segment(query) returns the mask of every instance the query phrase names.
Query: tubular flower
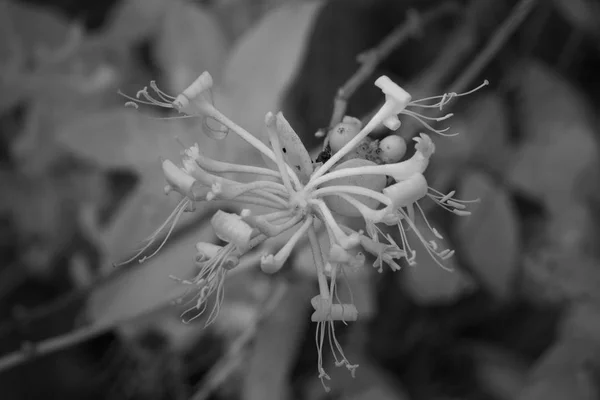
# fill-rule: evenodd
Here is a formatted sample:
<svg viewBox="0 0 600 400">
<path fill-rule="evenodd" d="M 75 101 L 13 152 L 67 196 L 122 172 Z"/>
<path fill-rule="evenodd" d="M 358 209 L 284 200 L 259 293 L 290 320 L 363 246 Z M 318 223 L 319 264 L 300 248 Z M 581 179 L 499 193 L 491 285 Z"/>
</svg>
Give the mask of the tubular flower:
<svg viewBox="0 0 600 400">
<path fill-rule="evenodd" d="M 213 105 L 211 94 L 212 79 L 206 71 L 192 85 L 177 96 L 170 96 L 151 84 L 156 97 L 152 97 L 146 88 L 127 104 L 142 103 L 173 109 L 187 115 L 217 121 L 222 129 L 206 131 L 212 138 L 223 139 L 226 132 L 233 132 L 262 153 L 268 167 L 253 166 L 223 162 L 204 155 L 197 143 L 184 151 L 179 165 L 166 159 L 162 165 L 167 185 L 164 192 L 176 194 L 182 198 L 169 217 L 147 240 L 146 244 L 134 258 L 140 257 L 167 229 L 167 234 L 154 254 L 160 249 L 185 211 L 193 210 L 202 202 L 225 202 L 242 205 L 239 215 L 217 210 L 211 221 L 216 236 L 226 243 L 223 247 L 208 243 L 198 243 L 196 261 L 199 271 L 193 279 L 173 278 L 193 289 L 191 300 L 187 294 L 180 300 L 194 304 L 181 315 L 185 323 L 189 323 L 204 313 L 210 297 L 215 294 L 214 305 L 206 323 L 211 323 L 217 316 L 224 297 L 224 283 L 227 273 L 237 267 L 242 257 L 264 242 L 277 242 L 278 236 L 287 231 L 293 231 L 290 238 L 276 252 L 263 254 L 259 263 L 264 272 L 275 273 L 285 265 L 295 247 L 305 237 L 309 237 L 320 293 L 311 300 L 314 311 L 311 320 L 317 323 L 316 342 L 319 357 L 318 374 L 324 385 L 329 377 L 323 367 L 323 347 L 326 335 L 337 366 L 346 366 L 353 375 L 357 366 L 348 361 L 335 334 L 334 321 L 355 321 L 359 315 L 351 298 L 349 303 L 340 302 L 336 288 L 338 274 L 344 276 L 344 268 L 361 268 L 366 260 L 360 248 L 375 258 L 373 265 L 380 273 L 386 263 L 393 271 L 400 270 L 402 259 L 409 264 L 416 263 L 416 252 L 409 246 L 407 235 L 412 234 L 422 241 L 428 253 L 444 269 L 443 261 L 454 254 L 450 249 L 440 250 L 436 241 L 426 241 L 414 222 L 416 218 L 423 218 L 427 228 L 439 239 L 443 238 L 429 223 L 420 204 L 426 198 L 458 216 L 468 215 L 467 201 L 454 198 L 454 192 L 444 194 L 429 187 L 424 174 L 436 147 L 424 132 L 414 139 L 416 152 L 409 158 L 402 160 L 406 150 L 406 142 L 393 135 L 375 144 L 381 163 L 345 157 L 364 141 L 375 128 L 382 124 L 391 129 L 400 128 L 399 113 L 418 119 L 431 132 L 442 134 L 447 130 L 436 130 L 425 121 L 442 121 L 450 117 L 432 118 L 418 114 L 409 108 L 442 108 L 450 99 L 467 94 L 453 93 L 417 100 L 385 76 L 375 82 L 385 95 L 385 104 L 363 128 L 355 118 L 345 117 L 343 126 L 329 139 L 333 154 L 322 163 L 312 162 L 299 137 L 281 113 L 265 115 L 265 130 L 268 136 L 267 144 L 230 120 Z M 340 217 L 357 217 L 363 219 L 365 231 L 352 229 L 345 225 Z M 232 173 L 253 175 L 254 180 L 246 184 L 222 175 Z M 322 227 L 328 232 L 328 248 L 322 249 L 317 237 L 317 229 Z M 381 225 L 398 227 L 397 240 L 382 231 Z M 267 209 L 264 213 L 257 215 L 246 206 L 257 205 Z"/>
</svg>

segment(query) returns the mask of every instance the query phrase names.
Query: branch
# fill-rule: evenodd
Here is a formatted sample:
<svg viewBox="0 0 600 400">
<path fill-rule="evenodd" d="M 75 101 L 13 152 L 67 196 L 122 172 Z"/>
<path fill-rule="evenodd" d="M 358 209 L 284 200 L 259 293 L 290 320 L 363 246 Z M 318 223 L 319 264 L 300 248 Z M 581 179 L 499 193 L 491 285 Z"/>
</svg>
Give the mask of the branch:
<svg viewBox="0 0 600 400">
<path fill-rule="evenodd" d="M 23 343 L 21 350 L 10 353 L 0 358 L 0 373 L 42 356 L 48 355 L 84 342 L 94 338 L 111 330 L 125 323 L 147 316 L 171 306 L 171 302 L 160 303 L 162 304 L 142 313 L 106 323 L 93 325 L 81 328 L 77 330 L 36 343 L 27 342 Z"/>
<path fill-rule="evenodd" d="M 477 77 L 520 26 L 531 11 L 537 0 L 521 0 L 513 9 L 506 19 L 495 32 L 484 48 L 475 58 L 461 75 L 450 85 L 449 92 L 460 92 L 465 91 L 468 85 Z"/>
<path fill-rule="evenodd" d="M 447 93 L 457 93 L 464 92 L 472 82 L 482 71 L 490 63 L 492 59 L 507 42 L 509 38 L 513 35 L 533 8 L 536 0 L 521 0 L 513 9 L 509 15 L 496 30 L 483 49 L 469 64 L 465 70 L 449 85 Z M 407 139 L 411 138 L 416 135 L 420 125 L 415 121 L 409 119 L 403 135 Z M 439 67 L 439 70 L 445 71 L 452 70 L 448 67 L 448 63 L 453 58 L 450 52 L 449 57 L 440 56 L 434 65 Z M 431 116 L 440 115 L 440 110 L 431 109 L 421 113 L 426 116 Z M 443 109 L 446 114 L 454 103 L 451 103 Z M 461 41 L 453 37 L 448 43 L 457 43 Z M 430 79 L 435 82 L 436 78 L 431 75 L 426 81 Z M 432 90 L 432 85 L 424 85 L 428 90 Z M 462 33 L 459 31 L 457 34 L 459 38 Z"/>
<path fill-rule="evenodd" d="M 41 356 L 43 356 L 74 346 L 98 336 L 126 323 L 145 317 L 172 306 L 172 301 L 177 297 L 168 299 L 151 309 L 112 321 L 96 324 L 91 324 L 64 334 L 35 343 L 25 342 L 20 350 L 8 354 L 0 358 L 0 373 L 5 370 L 12 368 Z M 236 274 L 247 270 L 257 265 L 259 254 L 257 251 L 247 255 L 245 259 L 235 268 L 229 271 L 229 275 Z M 85 294 L 89 294 L 89 290 L 84 289 L 84 293 L 79 290 L 74 291 L 61 298 L 61 303 L 54 303 L 55 307 L 59 306 L 62 307 Z M 42 318 L 44 316 L 37 314 L 33 318 L 29 315 L 25 314 L 20 319 L 21 325 L 29 323 L 34 319 Z M 111 280 L 112 274 L 100 281 L 104 284 Z M 51 312 L 59 312 L 57 308 L 52 308 Z M 100 285 L 95 285 L 91 286 L 97 289 Z M 118 274 L 117 277 L 121 277 L 124 274 Z"/>
<path fill-rule="evenodd" d="M 406 21 L 395 29 L 382 40 L 379 45 L 358 55 L 357 60 L 361 65 L 360 67 L 354 74 L 338 91 L 334 101 L 334 110 L 327 130 L 320 129 L 316 134 L 317 137 L 323 137 L 327 131 L 342 121 L 346 111 L 348 101 L 354 93 L 372 74 L 380 63 L 384 60 L 396 49 L 408 39 L 422 31 L 423 27 L 446 15 L 456 13 L 459 8 L 455 2 L 446 2 L 430 11 L 426 12 L 421 15 L 415 10 L 408 10 Z"/>
</svg>

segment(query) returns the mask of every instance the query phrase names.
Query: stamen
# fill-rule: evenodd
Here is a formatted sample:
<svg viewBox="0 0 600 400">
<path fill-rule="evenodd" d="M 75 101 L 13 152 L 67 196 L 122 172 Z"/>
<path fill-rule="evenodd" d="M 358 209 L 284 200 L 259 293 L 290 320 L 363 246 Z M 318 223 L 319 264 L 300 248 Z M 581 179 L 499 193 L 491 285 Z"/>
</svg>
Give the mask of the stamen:
<svg viewBox="0 0 600 400">
<path fill-rule="evenodd" d="M 152 106 L 154 106 L 157 104 L 154 102 L 152 102 L 141 100 L 138 95 L 140 95 L 141 91 L 138 91 L 136 97 L 134 97 L 130 96 L 119 90 L 118 89 L 118 94 L 125 98 L 131 101 L 126 102 L 126 106 L 133 106 L 139 104 L 144 104 Z"/>
<path fill-rule="evenodd" d="M 145 257 L 139 260 L 140 263 L 153 256 L 162 248 L 186 208 L 191 201 L 187 198 L 183 198 L 159 228 L 154 231 L 148 238 L 144 240 L 147 244 L 142 247 L 134 256 L 127 260 L 117 264 L 115 264 L 115 267 L 121 266 L 129 263 L 136 259 L 148 249 L 154 242 L 157 237 L 168 224 L 172 223 L 168 233 L 159 247 L 153 254 L 148 257 Z"/>
<path fill-rule="evenodd" d="M 149 94 L 147 91 L 147 87 L 143 87 L 145 88 L 141 90 L 136 93 L 136 98 L 140 99 L 139 98 L 140 96 L 144 97 L 147 101 L 153 105 L 154 105 L 165 108 L 174 108 L 173 104 L 169 102 L 160 101 L 155 99 L 151 96 Z"/>
<path fill-rule="evenodd" d="M 150 87 L 156 92 L 160 99 L 168 103 L 172 103 L 175 99 L 176 97 L 167 94 L 158 88 L 157 83 L 153 80 L 151 81 L 150 82 Z"/>
<path fill-rule="evenodd" d="M 195 285 L 203 285 L 202 289 L 194 297 L 191 301 L 197 298 L 196 305 L 186 310 L 181 314 L 182 322 L 188 324 L 201 316 L 206 309 L 208 298 L 216 291 L 215 303 L 205 325 L 207 326 L 213 323 L 217 317 L 224 298 L 224 282 L 228 271 L 238 265 L 239 259 L 234 254 L 239 251 L 235 245 L 229 244 L 220 249 L 213 258 L 203 263 L 201 270 L 192 281 Z M 193 316 L 189 318 L 184 317 L 191 312 L 195 312 Z"/>
<path fill-rule="evenodd" d="M 427 108 L 440 108 L 440 109 L 452 99 L 456 97 L 460 97 L 472 94 L 473 93 L 488 85 L 489 81 L 485 79 L 482 84 L 475 88 L 469 91 L 462 93 L 454 93 L 456 92 L 444 93 L 443 95 L 433 96 L 416 100 L 411 101 L 407 106 L 415 106 Z M 424 101 L 436 100 L 441 99 L 439 102 L 431 105 L 426 105 L 418 104 Z"/>
<path fill-rule="evenodd" d="M 412 220 L 406 218 L 408 224 L 410 225 L 418 239 L 420 240 L 423 245 L 425 249 L 434 261 L 439 266 L 445 270 L 450 272 L 454 271 L 446 266 L 438 260 L 437 255 L 439 258 L 439 253 L 433 250 L 429 244 L 424 238 L 415 224 Z M 399 211 L 403 212 L 402 210 Z"/>
<path fill-rule="evenodd" d="M 358 366 L 350 363 L 344 353 L 342 348 L 335 335 L 334 321 L 356 321 L 358 314 L 355 306 L 351 304 L 333 304 L 331 298 L 325 299 L 318 295 L 311 300 L 312 305 L 315 310 L 311 317 L 312 322 L 317 322 L 316 335 L 316 344 L 318 355 L 318 366 L 319 376 L 326 391 L 329 390 L 323 379 L 330 379 L 323 367 L 322 356 L 323 344 L 325 337 L 326 332 L 327 334 L 330 346 L 336 366 L 340 366 L 345 365 L 353 377 Z"/>
<path fill-rule="evenodd" d="M 434 228 L 431 226 L 423 210 L 419 204 L 418 203 L 414 203 L 420 212 L 423 218 L 423 219 L 427 226 L 430 230 L 438 239 L 442 240 L 444 239 L 442 235 Z M 414 222 L 414 215 L 412 219 Z"/>
<path fill-rule="evenodd" d="M 428 129 L 431 131 L 440 135 L 450 137 L 458 135 L 458 133 L 448 134 L 444 133 L 450 129 L 449 127 L 442 129 L 435 129 L 424 120 L 421 115 L 415 113 L 407 110 L 406 110 L 402 113 L 409 116 L 410 116 L 416 119 L 417 120 Z"/>
</svg>

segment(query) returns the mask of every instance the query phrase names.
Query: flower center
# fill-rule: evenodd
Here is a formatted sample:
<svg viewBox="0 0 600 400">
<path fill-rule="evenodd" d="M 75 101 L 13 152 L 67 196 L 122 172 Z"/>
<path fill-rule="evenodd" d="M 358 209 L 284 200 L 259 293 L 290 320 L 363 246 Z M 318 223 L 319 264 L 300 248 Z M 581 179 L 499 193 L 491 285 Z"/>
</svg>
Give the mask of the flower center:
<svg viewBox="0 0 600 400">
<path fill-rule="evenodd" d="M 308 203 L 308 196 L 304 190 L 300 190 L 290 195 L 289 200 L 289 204 L 291 209 L 304 215 L 308 213 L 309 204 Z"/>
</svg>

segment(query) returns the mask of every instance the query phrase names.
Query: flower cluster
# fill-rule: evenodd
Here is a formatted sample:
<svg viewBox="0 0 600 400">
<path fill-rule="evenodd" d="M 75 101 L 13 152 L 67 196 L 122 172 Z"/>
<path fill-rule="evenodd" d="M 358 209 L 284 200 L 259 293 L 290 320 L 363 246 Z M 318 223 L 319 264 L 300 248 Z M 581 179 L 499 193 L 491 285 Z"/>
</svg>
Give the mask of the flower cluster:
<svg viewBox="0 0 600 400">
<path fill-rule="evenodd" d="M 265 115 L 265 123 L 269 146 L 226 117 L 213 105 L 210 93 L 213 78 L 205 71 L 193 84 L 176 97 L 165 94 L 152 82 L 153 98 L 145 87 L 128 105 L 140 103 L 175 109 L 181 113 L 202 118 L 210 135 L 218 139 L 224 139 L 229 131 L 235 133 L 260 152 L 272 168 L 229 163 L 213 159 L 204 154 L 197 144 L 185 150 L 180 165 L 165 159 L 162 166 L 167 183 L 166 192 L 177 192 L 183 198 L 168 219 L 153 235 L 137 257 L 168 227 L 169 234 L 184 211 L 193 209 L 197 202 L 224 200 L 245 205 L 258 205 L 270 211 L 257 215 L 245 207 L 239 214 L 218 211 L 211 220 L 216 235 L 227 244 L 223 246 L 198 242 L 196 263 L 200 271 L 194 279 L 179 281 L 197 288 L 192 307 L 185 312 L 184 322 L 189 322 L 203 313 L 212 294 L 217 293 L 207 324 L 215 320 L 223 297 L 223 283 L 228 271 L 238 266 L 241 257 L 255 247 L 290 230 L 294 232 L 286 243 L 273 254 L 263 254 L 260 261 L 263 272 L 274 273 L 282 268 L 301 239 L 307 237 L 312 250 L 320 292 L 310 301 L 314 309 L 311 320 L 317 322 L 316 339 L 319 358 L 318 371 L 322 381 L 329 378 L 323 367 L 322 354 L 326 336 L 337 366 L 346 366 L 353 374 L 357 366 L 348 361 L 335 335 L 334 321 L 355 321 L 359 314 L 352 302 L 345 303 L 340 300 L 336 290 L 337 278 L 343 276 L 345 267 L 358 268 L 365 263 L 366 257 L 361 250 L 373 256 L 373 265 L 380 273 L 386 264 L 393 270 L 399 270 L 402 258 L 409 264 L 415 264 L 416 254 L 406 237 L 410 232 L 420 240 L 431 257 L 444 269 L 443 261 L 454 254 L 450 249 L 441 249 L 435 240 L 426 240 L 414 220 L 421 217 L 436 238 L 443 239 L 437 230 L 430 225 L 419 202 L 427 197 L 455 215 L 468 215 L 466 208 L 468 202 L 454 198 L 454 192 L 443 194 L 429 187 L 424 173 L 435 150 L 432 140 L 424 132 L 415 138 L 414 155 L 404 160 L 406 144 L 399 136 L 392 135 L 379 141 L 368 138 L 369 134 L 381 124 L 392 130 L 400 128 L 399 113 L 418 119 L 426 129 L 442 135 L 446 130 L 436 130 L 426 121 L 441 121 L 451 116 L 432 118 L 417 113 L 409 108 L 441 108 L 453 97 L 463 95 L 454 93 L 413 101 L 408 93 L 384 75 L 374 82 L 385 94 L 386 102 L 365 126 L 356 118 L 346 117 L 339 126 L 333 128 L 328 137 L 329 156 L 321 162 L 313 162 L 299 137 L 281 113 Z M 340 216 L 362 218 L 365 230 L 355 230 L 343 223 Z M 222 176 L 230 172 L 254 175 L 252 182 L 244 183 Z M 317 235 L 320 229 L 326 229 L 328 246 L 323 249 Z M 397 244 L 386 225 L 398 229 Z M 208 126 L 208 119 L 218 122 L 220 129 Z M 365 151 L 375 156 L 365 158 Z"/>
</svg>

